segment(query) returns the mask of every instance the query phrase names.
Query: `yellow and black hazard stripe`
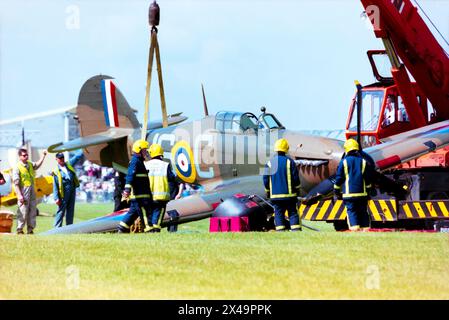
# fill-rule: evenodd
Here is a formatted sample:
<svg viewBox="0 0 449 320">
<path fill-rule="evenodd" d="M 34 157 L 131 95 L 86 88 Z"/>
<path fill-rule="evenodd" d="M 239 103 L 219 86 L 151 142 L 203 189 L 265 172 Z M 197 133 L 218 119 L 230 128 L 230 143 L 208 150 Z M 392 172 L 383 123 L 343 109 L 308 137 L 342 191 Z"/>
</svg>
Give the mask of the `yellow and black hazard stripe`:
<svg viewBox="0 0 449 320">
<path fill-rule="evenodd" d="M 312 205 L 300 205 L 299 209 L 298 209 L 301 219 L 308 220 L 316 221 L 337 220 L 344 220 L 346 217 L 346 209 L 344 205 L 342 200 L 326 200 L 324 201 L 319 201 Z"/>
<path fill-rule="evenodd" d="M 342 200 L 327 200 L 323 201 L 320 201 L 313 205 L 301 205 L 299 208 L 299 214 L 302 219 L 315 221 L 342 220 L 346 219 L 347 213 Z M 370 215 L 372 221 L 393 221 L 397 220 L 396 200 L 370 200 L 368 203 L 368 212 Z"/>
<path fill-rule="evenodd" d="M 372 200 L 368 201 L 368 211 L 371 217 L 371 221 L 397 221 L 397 207 L 396 200 L 392 199 L 393 200 L 387 199 L 385 200 Z"/>
<path fill-rule="evenodd" d="M 396 221 L 402 219 L 417 219 L 440 218 L 449 218 L 449 200 L 445 201 L 398 201 L 398 205 L 395 199 L 387 199 L 385 200 L 370 200 L 368 203 L 368 210 L 372 221 Z M 315 221 L 342 220 L 346 219 L 346 210 L 342 200 L 324 200 L 312 205 L 301 205 L 298 210 L 301 219 Z"/>
<path fill-rule="evenodd" d="M 431 201 L 400 201 L 400 208 L 398 216 L 398 219 L 407 219 L 440 218 L 449 218 L 449 201 L 438 201 L 435 200 Z"/>
</svg>

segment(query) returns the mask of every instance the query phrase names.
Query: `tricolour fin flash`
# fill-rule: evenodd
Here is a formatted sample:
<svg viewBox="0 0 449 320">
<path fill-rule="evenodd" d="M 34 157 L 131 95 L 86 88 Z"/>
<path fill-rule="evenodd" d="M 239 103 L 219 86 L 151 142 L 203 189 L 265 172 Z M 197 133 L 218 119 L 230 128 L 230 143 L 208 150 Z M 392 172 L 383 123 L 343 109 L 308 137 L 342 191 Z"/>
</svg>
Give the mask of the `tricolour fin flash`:
<svg viewBox="0 0 449 320">
<path fill-rule="evenodd" d="M 116 92 L 116 88 L 114 84 L 111 79 L 103 79 L 101 82 L 101 89 L 103 100 L 104 114 L 105 118 L 105 122 L 108 127 L 119 127 L 118 113 L 117 110 Z"/>
</svg>

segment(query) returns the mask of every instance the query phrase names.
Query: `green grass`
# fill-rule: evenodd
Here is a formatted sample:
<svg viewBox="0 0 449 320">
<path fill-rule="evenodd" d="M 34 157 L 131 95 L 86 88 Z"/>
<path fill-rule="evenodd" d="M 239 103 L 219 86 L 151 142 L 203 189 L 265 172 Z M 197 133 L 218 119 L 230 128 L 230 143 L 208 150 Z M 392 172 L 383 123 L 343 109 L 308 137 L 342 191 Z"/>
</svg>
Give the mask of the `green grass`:
<svg viewBox="0 0 449 320">
<path fill-rule="evenodd" d="M 228 233 L 208 234 L 208 219 L 179 226 L 179 233 L 141 234 L 122 235 L 114 234 L 39 236 L 0 235 L 0 299 L 285 299 L 449 299 L 449 282 L 446 277 L 449 264 L 449 243 L 447 234 L 383 233 L 335 233 L 332 226 L 324 223 L 307 223 L 323 230 L 319 233 L 307 230 L 301 233 Z M 109 212 L 112 205 L 87 205 L 77 204 L 76 221 L 84 220 Z M 40 233 L 52 227 L 53 217 L 38 217 L 38 226 Z M 40 206 L 42 212 L 54 212 L 54 206 Z"/>
</svg>

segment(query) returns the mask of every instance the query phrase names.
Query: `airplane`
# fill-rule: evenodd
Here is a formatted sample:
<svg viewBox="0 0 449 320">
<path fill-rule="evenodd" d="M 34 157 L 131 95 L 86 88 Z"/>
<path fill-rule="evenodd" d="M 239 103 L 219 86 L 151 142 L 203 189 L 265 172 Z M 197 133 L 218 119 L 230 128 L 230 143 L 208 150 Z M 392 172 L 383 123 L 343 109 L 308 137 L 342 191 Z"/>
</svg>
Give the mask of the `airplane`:
<svg viewBox="0 0 449 320">
<path fill-rule="evenodd" d="M 162 225 L 179 224 L 209 217 L 222 200 L 239 193 L 265 197 L 265 192 L 262 182 L 262 176 L 265 164 L 272 155 L 275 141 L 281 138 L 288 139 L 290 146 L 289 154 L 294 160 L 298 167 L 301 183 L 301 196 L 307 199 L 322 195 L 329 191 L 329 179 L 335 172 L 344 152 L 342 140 L 310 135 L 286 129 L 276 117 L 262 108 L 262 113 L 257 118 L 252 112 L 240 112 L 222 111 L 212 115 L 207 115 L 199 120 L 188 122 L 178 114 L 168 121 L 169 127 L 154 126 L 147 131 L 147 142 L 161 144 L 165 151 L 164 157 L 172 163 L 178 177 L 185 183 L 202 186 L 202 192 L 169 202 Z M 87 80 L 81 89 L 76 112 L 79 123 L 81 138 L 64 143 L 54 144 L 48 148 L 48 152 L 62 152 L 83 148 L 85 156 L 91 162 L 125 172 L 131 153 L 131 147 L 134 141 L 140 138 L 140 125 L 133 111 L 111 77 L 103 75 L 98 75 Z M 428 152 L 430 148 L 439 148 L 449 143 L 449 122 L 443 122 L 390 137 L 388 142 L 363 150 L 373 158 L 378 170 L 385 170 Z M 51 230 L 45 234 L 89 232 L 114 232 L 126 209 L 94 220 Z M 384 177 L 378 181 L 385 182 L 392 191 L 399 190 L 403 187 Z"/>
</svg>

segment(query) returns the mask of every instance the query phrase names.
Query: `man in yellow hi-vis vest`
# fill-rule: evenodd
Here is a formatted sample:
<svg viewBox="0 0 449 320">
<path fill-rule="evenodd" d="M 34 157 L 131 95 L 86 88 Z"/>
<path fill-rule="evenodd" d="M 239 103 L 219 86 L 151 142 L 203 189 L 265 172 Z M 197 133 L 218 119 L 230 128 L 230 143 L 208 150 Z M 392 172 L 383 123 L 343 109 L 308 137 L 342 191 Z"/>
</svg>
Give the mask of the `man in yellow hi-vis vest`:
<svg viewBox="0 0 449 320">
<path fill-rule="evenodd" d="M 150 187 L 153 196 L 153 200 L 150 232 L 161 232 L 161 223 L 165 214 L 167 204 L 170 199 L 170 192 L 176 183 L 177 185 L 176 177 L 173 172 L 170 163 L 163 161 L 163 148 L 158 144 L 152 144 L 149 150 L 151 159 L 146 165 L 150 182 Z"/>
<path fill-rule="evenodd" d="M 24 234 L 23 229 L 26 223 L 27 227 L 27 233 L 32 235 L 36 224 L 37 207 L 36 198 L 36 194 L 34 186 L 35 178 L 35 172 L 42 164 L 48 151 L 43 151 L 43 156 L 36 162 L 34 163 L 28 160 L 28 150 L 20 148 L 18 152 L 19 161 L 13 171 L 13 180 L 17 197 L 18 206 L 17 215 L 17 234 Z"/>
<path fill-rule="evenodd" d="M 65 158 L 63 153 L 57 153 L 55 157 L 58 165 L 53 172 L 53 193 L 55 202 L 58 207 L 55 217 L 54 227 L 62 227 L 64 216 L 66 217 L 66 225 L 73 224 L 75 202 L 76 198 L 76 188 L 80 185 L 73 165 L 83 156 L 83 152 L 75 154 L 68 162 L 65 162 Z"/>
</svg>

